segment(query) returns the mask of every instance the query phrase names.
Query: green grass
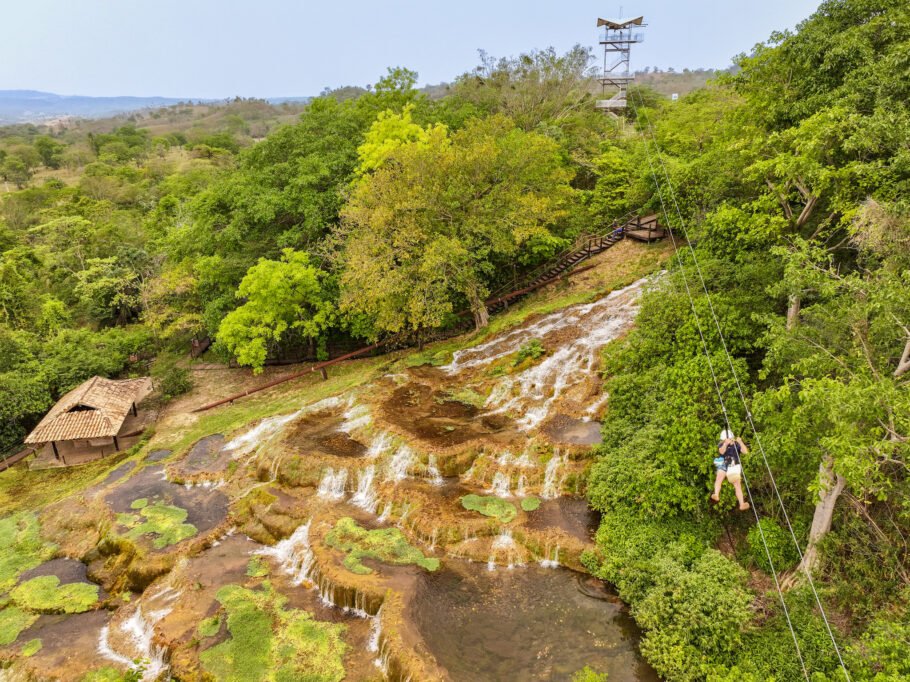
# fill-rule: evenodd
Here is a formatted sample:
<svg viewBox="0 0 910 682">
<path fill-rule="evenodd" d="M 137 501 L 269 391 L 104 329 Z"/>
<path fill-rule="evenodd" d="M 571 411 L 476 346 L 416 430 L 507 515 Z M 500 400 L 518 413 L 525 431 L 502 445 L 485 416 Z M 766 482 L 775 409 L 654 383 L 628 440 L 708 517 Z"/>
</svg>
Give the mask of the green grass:
<svg viewBox="0 0 910 682">
<path fill-rule="evenodd" d="M 80 682 L 141 682 L 142 669 L 136 669 L 125 672 L 122 672 L 115 668 L 111 667 L 104 667 L 99 669 L 88 672 L 81 678 Z"/>
<path fill-rule="evenodd" d="M 135 500 L 131 503 L 130 508 L 137 510 L 145 508 L 148 504 L 147 498 L 140 498 Z"/>
<path fill-rule="evenodd" d="M 117 514 L 117 522 L 129 528 L 128 538 L 135 540 L 144 535 L 154 535 L 153 546 L 158 549 L 164 548 L 196 535 L 197 529 L 192 524 L 184 523 L 188 514 L 186 510 L 172 505 L 168 505 L 161 501 L 157 501 L 152 505 L 141 506 L 139 515 L 126 513 Z M 131 507 L 135 508 L 136 500 L 132 503 Z"/>
<path fill-rule="evenodd" d="M 21 584 L 12 590 L 11 597 L 17 606 L 38 613 L 80 613 L 89 610 L 98 602 L 98 585 L 87 583 L 73 583 L 61 585 L 58 577 L 54 575 L 36 577 Z"/>
<path fill-rule="evenodd" d="M 0 578 L 0 594 L 13 587 L 19 574 L 38 565 L 52 557 L 56 550 L 55 546 L 41 539 L 39 521 L 33 512 L 23 512 L 0 519 Z"/>
<path fill-rule="evenodd" d="M 461 503 L 464 508 L 471 511 L 475 511 L 485 516 L 496 518 L 502 523 L 508 523 L 512 521 L 517 514 L 517 510 L 512 503 L 497 497 L 491 496 L 481 496 L 474 494 L 470 494 L 461 498 Z"/>
<path fill-rule="evenodd" d="M 346 626 L 316 621 L 307 611 L 285 608 L 287 599 L 275 592 L 267 582 L 261 590 L 251 590 L 235 585 L 228 585 L 218 590 L 217 597 L 227 615 L 227 626 L 231 638 L 201 653 L 200 658 L 203 668 L 219 682 L 250 682 L 266 679 L 278 682 L 297 680 L 313 682 L 338 682 L 345 677 L 343 658 L 347 648 L 342 638 Z"/>
<path fill-rule="evenodd" d="M 522 499 L 521 504 L 521 508 L 526 512 L 531 512 L 537 510 L 540 506 L 541 502 L 539 498 L 532 496 Z"/>
<path fill-rule="evenodd" d="M 32 614 L 25 611 L 14 606 L 8 606 L 0 611 L 0 646 L 5 646 L 14 643 L 21 632 L 26 629 L 37 619 L 37 615 Z"/>
<path fill-rule="evenodd" d="M 389 564 L 400 565 L 413 564 L 433 572 L 439 568 L 439 559 L 427 557 L 418 549 L 409 544 L 403 533 L 398 528 L 367 530 L 361 527 L 351 517 L 344 517 L 337 522 L 335 526 L 326 536 L 325 543 L 331 547 L 347 553 L 343 563 L 346 568 L 352 572 L 361 575 L 369 574 L 373 571 L 362 563 L 363 559 L 370 558 Z"/>
<path fill-rule="evenodd" d="M 457 390 L 451 390 L 446 394 L 447 398 L 465 405 L 474 407 L 478 409 L 483 408 L 486 398 L 470 388 L 465 387 Z"/>
</svg>

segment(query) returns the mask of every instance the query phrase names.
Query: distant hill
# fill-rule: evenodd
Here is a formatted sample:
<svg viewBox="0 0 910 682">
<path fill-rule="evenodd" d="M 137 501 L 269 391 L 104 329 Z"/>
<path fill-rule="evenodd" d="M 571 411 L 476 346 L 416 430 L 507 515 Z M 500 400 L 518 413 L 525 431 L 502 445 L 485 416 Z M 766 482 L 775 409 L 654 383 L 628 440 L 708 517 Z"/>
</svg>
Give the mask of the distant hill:
<svg viewBox="0 0 910 682">
<path fill-rule="evenodd" d="M 0 90 L 0 125 L 23 123 L 38 123 L 69 117 L 89 119 L 109 117 L 141 110 L 162 108 L 182 103 L 208 103 L 221 102 L 226 100 L 198 99 L 191 100 L 167 97 L 136 97 L 126 96 L 96 97 L 75 95 L 67 96 L 32 90 Z M 267 102 L 274 104 L 292 103 L 297 104 L 305 103 L 312 98 L 305 96 L 267 98 Z"/>
<path fill-rule="evenodd" d="M 722 74 L 735 72 L 735 66 L 727 69 L 683 69 L 682 71 L 649 69 L 635 73 L 635 82 L 649 87 L 667 97 L 677 94 L 681 97 L 692 91 L 705 86 L 708 81 L 717 77 Z"/>
</svg>

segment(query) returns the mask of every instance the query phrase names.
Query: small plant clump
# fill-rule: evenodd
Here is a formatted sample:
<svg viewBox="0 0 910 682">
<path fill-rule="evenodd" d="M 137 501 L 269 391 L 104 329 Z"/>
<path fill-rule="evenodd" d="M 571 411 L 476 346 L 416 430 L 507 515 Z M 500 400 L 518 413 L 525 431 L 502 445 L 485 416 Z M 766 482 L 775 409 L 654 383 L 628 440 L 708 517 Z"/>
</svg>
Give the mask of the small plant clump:
<svg viewBox="0 0 910 682">
<path fill-rule="evenodd" d="M 537 510 L 540 506 L 541 502 L 540 499 L 534 496 L 523 498 L 521 502 L 521 507 L 523 511 L 527 512 L 531 512 Z"/>
<path fill-rule="evenodd" d="M 188 513 L 185 509 L 157 501 L 153 504 L 148 504 L 147 500 L 140 498 L 132 503 L 131 507 L 140 510 L 139 515 L 126 513 L 117 515 L 117 522 L 130 529 L 126 536 L 134 540 L 144 535 L 155 535 L 153 546 L 158 550 L 178 543 L 183 540 L 194 536 L 197 532 L 197 528 L 191 524 L 185 523 Z"/>
<path fill-rule="evenodd" d="M 204 638 L 215 636 L 220 631 L 222 620 L 221 615 L 217 615 L 204 619 L 197 625 L 197 631 L 200 637 Z"/>
<path fill-rule="evenodd" d="M 448 391 L 446 395 L 447 399 L 472 407 L 479 409 L 483 407 L 486 399 L 482 395 L 471 389 L 466 387 L 461 389 Z"/>
<path fill-rule="evenodd" d="M 367 530 L 361 527 L 350 517 L 341 518 L 326 536 L 325 542 L 328 546 L 348 553 L 342 564 L 351 572 L 361 575 L 371 574 L 373 570 L 362 563 L 363 559 L 374 559 L 385 563 L 397 565 L 415 564 L 429 571 L 437 570 L 440 563 L 438 559 L 426 556 L 418 549 L 409 544 L 403 533 L 398 528 Z"/>
<path fill-rule="evenodd" d="M 535 361 L 545 354 L 546 350 L 543 345 L 540 339 L 534 338 L 522 345 L 518 351 L 513 362 L 513 367 L 516 367 L 527 361 L 531 362 Z"/>
<path fill-rule="evenodd" d="M 54 575 L 36 577 L 21 584 L 11 591 L 11 596 L 17 606 L 38 613 L 82 613 L 92 608 L 98 600 L 98 586 L 94 584 L 78 582 L 61 585 L 58 577 Z"/>
<path fill-rule="evenodd" d="M 137 667 L 124 672 L 112 667 L 105 667 L 88 672 L 81 678 L 80 682 L 141 682 L 145 667 L 141 665 Z"/>
<path fill-rule="evenodd" d="M 42 649 L 42 642 L 40 638 L 36 638 L 31 640 L 24 645 L 21 650 L 21 654 L 25 657 L 30 657 Z"/>
<path fill-rule="evenodd" d="M 287 598 L 274 591 L 268 583 L 264 583 L 261 590 L 252 590 L 235 585 L 227 585 L 218 591 L 217 598 L 226 613 L 227 629 L 232 637 L 200 653 L 200 660 L 206 672 L 220 682 L 240 680 L 306 680 L 314 682 L 337 682 L 345 677 L 343 658 L 347 648 L 342 638 L 345 625 L 317 621 L 306 611 L 286 608 Z"/>
<path fill-rule="evenodd" d="M 247 576 L 255 578 L 267 576 L 269 573 L 269 565 L 259 556 L 257 555 L 252 557 L 248 563 L 246 574 Z"/>
<path fill-rule="evenodd" d="M 509 523 L 516 517 L 517 511 L 514 505 L 510 502 L 494 496 L 481 496 L 474 494 L 469 494 L 461 498 L 461 503 L 464 508 L 471 511 L 475 511 L 486 516 L 496 518 L 502 523 Z"/>
</svg>

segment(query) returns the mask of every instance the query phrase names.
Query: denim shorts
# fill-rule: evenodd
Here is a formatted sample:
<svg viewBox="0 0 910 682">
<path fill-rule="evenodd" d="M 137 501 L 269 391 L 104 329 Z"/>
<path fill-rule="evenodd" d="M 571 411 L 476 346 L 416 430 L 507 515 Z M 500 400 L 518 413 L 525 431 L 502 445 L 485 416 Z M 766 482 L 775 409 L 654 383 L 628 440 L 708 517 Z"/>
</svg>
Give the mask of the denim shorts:
<svg viewBox="0 0 910 682">
<path fill-rule="evenodd" d="M 727 467 L 725 458 L 721 456 L 714 458 L 713 462 L 715 467 L 717 471 L 722 471 L 727 472 Z"/>
</svg>

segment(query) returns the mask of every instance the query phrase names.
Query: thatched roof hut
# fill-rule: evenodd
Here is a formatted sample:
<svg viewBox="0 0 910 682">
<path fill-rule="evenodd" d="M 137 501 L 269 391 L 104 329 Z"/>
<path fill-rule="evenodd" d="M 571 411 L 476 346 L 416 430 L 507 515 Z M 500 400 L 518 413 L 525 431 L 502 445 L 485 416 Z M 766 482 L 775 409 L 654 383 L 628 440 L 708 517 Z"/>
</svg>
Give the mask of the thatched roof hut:
<svg viewBox="0 0 910 682">
<path fill-rule="evenodd" d="M 96 376 L 65 394 L 51 409 L 24 441 L 28 444 L 38 444 L 51 443 L 56 454 L 56 443 L 63 441 L 88 441 L 92 446 L 102 439 L 106 442 L 113 440 L 115 448 L 119 448 L 117 437 L 128 415 L 137 415 L 136 405 L 152 391 L 152 384 L 149 378 L 122 380 L 112 380 Z"/>
</svg>

